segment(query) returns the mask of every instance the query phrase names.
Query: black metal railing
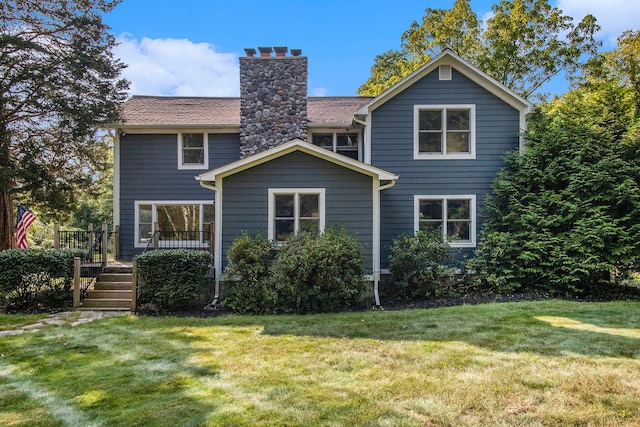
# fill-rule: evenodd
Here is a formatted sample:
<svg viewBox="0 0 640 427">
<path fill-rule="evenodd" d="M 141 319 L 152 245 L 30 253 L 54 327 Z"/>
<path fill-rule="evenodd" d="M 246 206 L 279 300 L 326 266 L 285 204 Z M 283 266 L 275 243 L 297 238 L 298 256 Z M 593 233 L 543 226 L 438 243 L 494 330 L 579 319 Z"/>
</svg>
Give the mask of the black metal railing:
<svg viewBox="0 0 640 427">
<path fill-rule="evenodd" d="M 189 230 L 156 230 L 149 239 L 144 252 L 151 250 L 166 249 L 181 249 L 202 250 L 211 251 L 211 234 L 209 231 Z"/>
<path fill-rule="evenodd" d="M 85 256 L 82 261 L 86 264 L 102 264 L 103 260 L 103 251 L 107 248 L 103 248 L 102 240 L 103 236 L 103 230 L 91 231 L 84 231 L 59 231 L 60 245 L 60 249 L 80 249 L 85 251 Z"/>
</svg>

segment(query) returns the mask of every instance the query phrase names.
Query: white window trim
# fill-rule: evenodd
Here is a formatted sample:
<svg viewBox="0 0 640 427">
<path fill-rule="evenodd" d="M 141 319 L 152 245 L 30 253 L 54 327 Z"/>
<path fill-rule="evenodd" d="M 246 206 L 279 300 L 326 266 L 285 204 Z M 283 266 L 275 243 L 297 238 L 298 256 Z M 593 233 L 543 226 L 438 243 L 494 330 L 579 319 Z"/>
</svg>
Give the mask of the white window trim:
<svg viewBox="0 0 640 427">
<path fill-rule="evenodd" d="M 476 209 L 476 195 L 414 195 L 414 232 L 419 231 L 420 217 L 420 200 L 470 200 L 470 214 L 471 218 L 470 231 L 470 241 L 454 241 L 450 242 L 450 247 L 463 248 L 472 248 L 476 247 L 476 226 L 477 222 Z M 443 240 L 446 240 L 446 221 L 448 220 L 447 205 L 445 202 L 443 205 L 444 212 L 442 232 Z"/>
<path fill-rule="evenodd" d="M 199 226 L 201 231 L 205 231 L 203 226 L 204 212 L 204 205 L 214 205 L 214 201 L 206 200 L 205 201 L 201 200 L 171 201 L 153 200 L 155 201 L 134 201 L 134 248 L 145 248 L 148 246 L 148 242 L 140 242 L 139 239 L 140 228 L 139 208 L 140 205 L 152 205 L 152 227 L 157 221 L 157 212 L 156 205 L 200 205 L 200 222 Z M 193 241 L 194 244 L 201 243 Z"/>
<path fill-rule="evenodd" d="M 414 160 L 454 160 L 463 159 L 467 160 L 476 158 L 476 108 L 475 104 L 450 104 L 448 105 L 414 105 Z M 420 153 L 419 148 L 419 113 L 423 110 L 446 110 L 449 109 L 466 109 L 470 110 L 470 130 L 469 143 L 470 153 L 444 153 L 432 154 Z M 443 141 L 443 149 L 446 149 L 446 141 Z M 446 115 L 443 115 L 443 124 L 446 120 Z M 443 137 L 446 131 L 443 126 Z"/>
<path fill-rule="evenodd" d="M 325 188 L 268 188 L 268 239 L 275 242 L 275 195 L 280 194 L 294 194 L 298 195 L 303 194 L 318 194 L 319 223 L 319 232 L 323 234 L 325 227 Z M 295 196 L 294 215 L 295 221 L 294 232 L 298 233 L 299 209 L 299 198 Z"/>
<path fill-rule="evenodd" d="M 178 141 L 177 145 L 178 149 L 178 170 L 206 170 L 209 168 L 208 157 L 208 132 L 197 131 L 185 131 L 178 134 Z M 198 164 L 183 164 L 183 134 L 189 134 L 191 133 L 203 134 L 204 161 L 204 163 Z"/>
<path fill-rule="evenodd" d="M 332 152 L 339 154 L 337 151 L 337 134 L 348 133 L 357 133 L 357 150 L 358 156 L 357 160 L 362 162 L 363 154 L 363 149 L 362 132 L 358 129 L 334 129 L 328 128 L 324 129 L 318 128 L 309 131 L 309 141 L 313 144 L 313 134 L 332 134 Z M 321 147 L 326 149 L 328 147 Z"/>
</svg>

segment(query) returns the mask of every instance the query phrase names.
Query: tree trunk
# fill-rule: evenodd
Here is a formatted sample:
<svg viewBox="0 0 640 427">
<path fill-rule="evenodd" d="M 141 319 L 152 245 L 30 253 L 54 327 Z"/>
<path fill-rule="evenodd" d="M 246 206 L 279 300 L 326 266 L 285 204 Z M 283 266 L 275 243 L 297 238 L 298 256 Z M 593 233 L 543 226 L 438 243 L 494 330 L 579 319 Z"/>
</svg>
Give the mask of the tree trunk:
<svg viewBox="0 0 640 427">
<path fill-rule="evenodd" d="M 5 188 L 0 188 L 0 250 L 10 249 L 15 247 L 15 226 L 13 216 L 13 206 L 10 192 Z"/>
<path fill-rule="evenodd" d="M 13 214 L 12 189 L 15 187 L 13 178 L 14 174 L 12 167 L 12 159 L 10 159 L 10 150 L 11 136 L 7 128 L 4 124 L 0 124 L 0 251 L 13 248 L 15 247 L 15 226 Z M 2 109 L 2 105 L 0 105 L 0 113 Z"/>
</svg>

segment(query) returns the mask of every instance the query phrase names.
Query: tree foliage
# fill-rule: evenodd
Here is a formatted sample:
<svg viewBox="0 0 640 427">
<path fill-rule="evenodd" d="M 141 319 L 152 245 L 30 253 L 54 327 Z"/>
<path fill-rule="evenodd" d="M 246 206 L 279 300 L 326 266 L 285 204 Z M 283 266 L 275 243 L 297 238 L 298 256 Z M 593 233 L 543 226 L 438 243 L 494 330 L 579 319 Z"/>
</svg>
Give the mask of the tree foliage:
<svg viewBox="0 0 640 427">
<path fill-rule="evenodd" d="M 581 57 L 594 55 L 599 45 L 593 35 L 598 29 L 594 16 L 588 15 L 576 24 L 558 8 L 550 6 L 547 0 L 503 0 L 492 7 L 492 16 L 484 24 L 472 11 L 469 4 L 470 0 L 456 0 L 452 8 L 448 10 L 427 8 L 420 24 L 415 20 L 402 36 L 400 52 L 393 50 L 377 56 L 372 69 L 371 77 L 358 90 L 358 94 L 374 96 L 385 90 L 445 49 L 450 49 L 500 82 L 526 98 L 539 90 L 542 85 L 561 72 L 571 75 L 581 66 Z"/>
<path fill-rule="evenodd" d="M 102 14 L 110 12 L 120 0 L 68 1 L 14 0 L 0 3 L 0 250 L 13 246 L 13 200 L 18 197 L 31 205 L 38 204 L 51 210 L 62 209 L 70 204 L 79 188 L 87 189 L 95 182 L 95 172 L 106 168 L 108 158 L 104 156 L 107 140 L 100 137 L 97 129 L 102 125 L 116 121 L 119 107 L 126 95 L 127 83 L 118 77 L 125 66 L 111 55 L 115 40 L 102 20 Z"/>
<path fill-rule="evenodd" d="M 508 157 L 506 169 L 499 176 L 487 205 L 487 220 L 476 255 L 475 266 L 485 284 L 501 291 L 538 290 L 570 295 L 601 292 L 617 277 L 621 277 L 636 269 L 640 253 L 640 139 L 638 118 L 633 107 L 632 86 L 609 79 L 580 86 L 546 106 L 529 125 L 527 153 L 521 156 L 515 153 Z"/>
</svg>

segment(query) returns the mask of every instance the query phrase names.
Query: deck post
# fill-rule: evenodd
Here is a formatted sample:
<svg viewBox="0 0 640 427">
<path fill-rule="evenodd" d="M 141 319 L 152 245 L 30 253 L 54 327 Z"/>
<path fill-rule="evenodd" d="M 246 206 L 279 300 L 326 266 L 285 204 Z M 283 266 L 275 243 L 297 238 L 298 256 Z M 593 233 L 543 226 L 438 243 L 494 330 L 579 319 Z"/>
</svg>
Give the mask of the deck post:
<svg viewBox="0 0 640 427">
<path fill-rule="evenodd" d="M 54 249 L 56 250 L 60 250 L 60 225 L 57 221 L 54 224 Z"/>
<path fill-rule="evenodd" d="M 157 222 L 156 221 L 153 225 L 152 235 L 153 237 L 153 249 L 156 250 L 158 249 L 159 243 L 159 232 L 158 234 L 159 227 L 159 223 Z"/>
<path fill-rule="evenodd" d="M 74 267 L 73 290 L 73 309 L 79 308 L 80 304 L 80 278 L 81 270 L 80 265 L 81 267 L 80 258 L 75 256 L 74 261 Z"/>
<path fill-rule="evenodd" d="M 119 225 L 115 225 L 114 228 L 114 259 L 119 259 Z"/>
<path fill-rule="evenodd" d="M 107 223 L 102 223 L 102 240 L 101 244 L 102 248 L 102 260 L 101 260 L 103 267 L 107 265 L 108 249 L 108 227 Z"/>
<path fill-rule="evenodd" d="M 131 308 L 134 312 L 136 310 L 137 302 L 137 261 L 138 260 L 134 259 L 132 265 L 132 291 L 131 304 Z"/>
<path fill-rule="evenodd" d="M 94 260 L 93 246 L 94 240 L 94 231 L 93 224 L 89 222 L 87 231 L 88 245 L 88 250 L 89 262 L 93 262 Z"/>
</svg>

